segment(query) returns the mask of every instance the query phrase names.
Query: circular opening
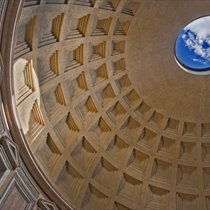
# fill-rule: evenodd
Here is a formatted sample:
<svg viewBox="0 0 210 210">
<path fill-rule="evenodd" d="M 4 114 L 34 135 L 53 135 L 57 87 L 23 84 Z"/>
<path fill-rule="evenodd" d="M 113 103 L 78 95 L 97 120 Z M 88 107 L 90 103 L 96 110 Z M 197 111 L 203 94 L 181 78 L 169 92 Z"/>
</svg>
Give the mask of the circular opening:
<svg viewBox="0 0 210 210">
<path fill-rule="evenodd" d="M 206 16 L 197 19 L 191 22 L 186 26 L 184 28 L 179 34 L 176 41 L 175 46 L 175 56 L 178 63 L 184 70 L 190 73 L 200 75 L 210 74 L 210 20 L 210 16 Z"/>
</svg>

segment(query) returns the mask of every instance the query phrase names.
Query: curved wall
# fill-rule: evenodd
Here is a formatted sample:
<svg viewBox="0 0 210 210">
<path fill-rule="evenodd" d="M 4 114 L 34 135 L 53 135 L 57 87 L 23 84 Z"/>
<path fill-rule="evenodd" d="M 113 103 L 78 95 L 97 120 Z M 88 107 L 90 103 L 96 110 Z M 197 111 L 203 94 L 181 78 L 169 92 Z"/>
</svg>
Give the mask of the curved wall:
<svg viewBox="0 0 210 210">
<path fill-rule="evenodd" d="M 208 77 L 199 78 L 180 71 L 176 65 L 171 52 L 173 39 L 170 31 L 177 31 L 185 24 L 180 15 L 173 29 L 168 30 L 169 22 L 176 17 L 176 13 L 172 12 L 174 7 L 184 15 L 184 8 L 191 3 L 156 1 L 96 1 L 57 1 L 44 0 L 40 1 L 26 1 L 21 13 L 15 35 L 16 41 L 13 45 L 15 62 L 11 57 L 10 63 L 14 65 L 14 74 L 8 63 L 4 68 L 9 71 L 3 77 L 14 79 L 16 89 L 12 90 L 14 84 L 3 80 L 3 92 L 6 116 L 13 115 L 7 120 L 15 141 L 20 145 L 20 152 L 27 166 L 38 182 L 53 201 L 63 209 L 68 207 L 86 209 L 209 209 L 209 147 L 210 125 L 207 114 L 203 117 L 193 115 L 197 107 L 203 115 L 208 105 L 208 90 L 202 86 L 202 93 L 199 99 L 204 101 L 196 104 L 190 111 L 184 102 L 183 109 L 173 111 L 169 105 L 175 106 L 177 102 L 176 97 L 181 100 L 190 90 L 174 94 L 167 99 L 168 89 L 174 91 L 173 84 L 178 80 L 177 90 L 190 83 L 191 90 L 196 92 L 190 96 L 190 100 L 195 100 L 199 86 L 194 87 L 193 82 L 197 81 L 202 85 L 204 80 L 208 84 Z M 207 13 L 208 2 L 201 6 L 198 1 L 193 1 L 192 13 L 186 17 Z M 13 120 L 17 118 L 12 105 L 16 103 L 22 128 L 17 120 L 15 126 Z M 6 96 L 6 89 L 10 85 L 11 93 L 16 95 L 15 100 Z M 161 33 L 165 35 L 164 46 L 160 46 L 156 38 L 161 37 Z M 161 48 L 164 58 L 162 63 L 158 53 Z M 170 66 L 179 72 L 166 71 Z M 162 24 L 162 32 L 157 28 Z M 183 116 L 183 110 L 187 110 L 187 114 Z M 184 78 L 189 82 L 184 84 Z M 18 6 L 22 4 L 12 2 Z M 4 55 L 2 60 L 7 61 Z M 147 49 L 148 44 L 153 45 Z M 156 86 L 158 80 L 161 84 Z"/>
</svg>

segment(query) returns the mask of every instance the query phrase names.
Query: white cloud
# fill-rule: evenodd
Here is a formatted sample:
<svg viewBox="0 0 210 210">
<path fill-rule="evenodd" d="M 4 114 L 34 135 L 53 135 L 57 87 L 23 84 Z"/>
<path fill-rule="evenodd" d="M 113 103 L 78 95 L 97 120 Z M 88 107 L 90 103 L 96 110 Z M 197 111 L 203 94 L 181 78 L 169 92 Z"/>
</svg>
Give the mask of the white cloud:
<svg viewBox="0 0 210 210">
<path fill-rule="evenodd" d="M 184 33 L 182 36 L 183 39 L 186 39 L 187 37 L 186 33 L 185 35 Z"/>
<path fill-rule="evenodd" d="M 210 61 L 210 47 L 205 49 L 200 43 L 199 45 L 199 42 L 195 39 L 194 39 L 189 38 L 185 40 L 185 44 L 189 49 L 194 51 L 194 53 L 200 56 L 205 59 Z"/>
<path fill-rule="evenodd" d="M 191 40 L 195 40 L 194 35 L 191 31 L 187 33 L 189 34 L 188 35 Z M 197 36 L 196 35 L 196 37 L 197 37 Z"/>
<path fill-rule="evenodd" d="M 194 53 L 200 56 L 207 61 L 210 61 L 210 21 L 210 17 L 209 16 L 207 17 L 201 18 L 194 21 L 188 25 L 183 29 L 183 30 L 188 33 L 185 33 L 181 36 L 185 43 L 185 47 L 186 45 L 189 49 L 194 51 Z M 204 61 L 196 59 L 194 57 L 193 61 L 201 62 L 201 61 L 205 63 Z M 207 46 L 204 47 L 204 43 L 205 44 L 209 45 L 209 47 L 205 47 Z"/>
<path fill-rule="evenodd" d="M 188 46 L 188 48 L 193 49 L 194 47 L 194 43 L 191 39 L 187 39 L 185 42 L 186 46 Z"/>
<path fill-rule="evenodd" d="M 199 42 L 203 42 L 201 41 L 206 40 L 207 37 L 210 36 L 210 17 L 208 16 L 206 17 L 200 18 L 194 21 L 187 25 L 184 29 L 185 31 L 189 30 L 193 32 L 195 34 L 196 34 L 199 40 Z"/>
<path fill-rule="evenodd" d="M 200 59 L 195 59 L 194 57 L 193 61 L 198 62 L 205 64 L 207 63 L 205 62 L 204 61 Z"/>
</svg>

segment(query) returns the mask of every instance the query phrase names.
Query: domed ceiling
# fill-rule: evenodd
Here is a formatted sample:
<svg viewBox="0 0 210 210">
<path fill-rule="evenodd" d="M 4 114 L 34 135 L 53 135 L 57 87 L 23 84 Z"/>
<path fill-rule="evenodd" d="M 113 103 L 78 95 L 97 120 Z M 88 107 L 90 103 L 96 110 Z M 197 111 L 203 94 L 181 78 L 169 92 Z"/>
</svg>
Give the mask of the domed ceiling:
<svg viewBox="0 0 210 210">
<path fill-rule="evenodd" d="M 52 185 L 73 209 L 113 209 L 117 210 L 142 209 L 204 209 L 209 208 L 210 190 L 210 166 L 209 162 L 210 154 L 210 114 L 209 110 L 210 100 L 209 76 L 197 76 L 186 73 L 177 64 L 174 58 L 174 44 L 179 33 L 185 25 L 197 17 L 209 14 L 210 2 L 202 1 L 102 0 L 40 0 L 25 0 L 19 23 L 15 50 L 14 75 L 14 82 L 16 101 L 19 117 L 26 141 L 36 161 L 39 166 Z"/>
<path fill-rule="evenodd" d="M 135 24 L 133 25 L 131 34 L 130 32 L 126 50 L 130 53 L 126 56 L 127 68 L 129 72 L 129 77 L 137 92 L 153 107 L 166 116 L 170 116 L 183 121 L 187 120 L 190 122 L 209 122 L 209 85 L 208 87 L 209 76 L 196 76 L 185 73 L 176 63 L 174 56 L 174 47 L 177 36 L 186 24 L 200 16 L 207 15 L 208 13 L 208 3 L 204 1 L 202 4 L 193 1 L 189 6 L 188 1 L 169 2 L 169 1 L 151 2 L 144 2 L 143 5 L 145 9 L 139 13 Z"/>
</svg>

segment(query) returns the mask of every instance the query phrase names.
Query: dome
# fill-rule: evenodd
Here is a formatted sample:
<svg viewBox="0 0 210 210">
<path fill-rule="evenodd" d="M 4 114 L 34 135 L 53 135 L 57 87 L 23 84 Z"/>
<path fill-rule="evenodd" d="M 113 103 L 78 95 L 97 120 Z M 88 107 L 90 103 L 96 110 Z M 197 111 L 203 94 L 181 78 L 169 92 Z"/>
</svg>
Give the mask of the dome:
<svg viewBox="0 0 210 210">
<path fill-rule="evenodd" d="M 210 173 L 210 118 L 209 75 L 195 75 L 185 72 L 175 59 L 174 48 L 176 40 L 181 30 L 191 21 L 209 14 L 210 3 L 206 1 L 179 1 L 109 0 L 24 0 L 9 3 L 8 12 L 15 8 L 16 13 L 5 19 L 6 23 L 12 27 L 9 21 L 13 23 L 13 32 L 9 26 L 1 36 L 8 41 L 2 44 L 5 71 L 2 82 L 2 93 L 7 121 L 12 137 L 19 147 L 21 156 L 32 176 L 48 197 L 61 209 L 112 209 L 116 210 L 145 209 L 209 209 L 210 201 L 209 185 Z"/>
</svg>

